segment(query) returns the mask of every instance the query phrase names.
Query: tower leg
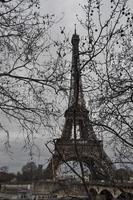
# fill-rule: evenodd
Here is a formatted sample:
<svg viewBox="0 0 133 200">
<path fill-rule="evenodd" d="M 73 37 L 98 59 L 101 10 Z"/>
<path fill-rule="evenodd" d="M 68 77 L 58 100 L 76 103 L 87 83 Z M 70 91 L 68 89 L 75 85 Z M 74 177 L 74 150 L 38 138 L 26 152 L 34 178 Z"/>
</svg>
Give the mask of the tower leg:
<svg viewBox="0 0 133 200">
<path fill-rule="evenodd" d="M 49 163 L 49 164 L 45 170 L 44 171 L 44 179 L 54 179 L 56 175 L 58 167 L 60 163 L 60 161 L 57 156 L 53 156 Z"/>
</svg>

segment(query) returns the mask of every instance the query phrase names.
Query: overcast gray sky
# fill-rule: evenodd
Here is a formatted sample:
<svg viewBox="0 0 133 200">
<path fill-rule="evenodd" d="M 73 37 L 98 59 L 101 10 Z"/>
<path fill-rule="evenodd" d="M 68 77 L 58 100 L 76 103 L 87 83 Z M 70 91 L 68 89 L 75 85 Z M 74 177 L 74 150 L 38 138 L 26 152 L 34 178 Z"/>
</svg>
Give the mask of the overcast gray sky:
<svg viewBox="0 0 133 200">
<path fill-rule="evenodd" d="M 41 0 L 42 10 L 42 12 L 51 14 L 55 14 L 58 20 L 60 17 L 64 17 L 63 18 L 58 25 L 57 23 L 57 29 L 61 26 L 65 26 L 67 30 L 67 32 L 72 31 L 73 31 L 74 27 L 74 25 L 76 22 L 76 14 L 81 12 L 81 8 L 79 7 L 79 3 L 82 3 L 86 1 L 84 0 L 65 0 L 67 1 L 61 0 Z"/>
<path fill-rule="evenodd" d="M 54 31 L 55 37 L 59 37 L 58 31 L 60 30 L 60 26 L 65 26 L 66 32 L 70 34 L 70 36 L 71 36 L 74 30 L 74 25 L 76 22 L 76 14 L 82 15 L 81 8 L 79 7 L 79 3 L 83 3 L 87 1 L 83 0 L 41 0 L 41 12 L 44 13 L 55 14 L 57 20 L 61 18 L 62 18 L 62 20 L 56 24 L 54 26 Z M 6 152 L 3 142 L 5 140 L 1 140 L 0 147 L 0 166 L 4 166 L 5 165 L 9 166 L 9 170 L 12 171 L 16 172 L 21 169 L 22 165 L 31 160 L 30 159 L 29 152 L 24 150 L 23 145 L 24 147 L 23 137 L 18 135 L 17 130 L 16 133 L 14 128 L 13 131 L 13 135 L 14 135 L 11 139 L 11 145 L 12 145 L 11 149 L 12 153 L 8 152 Z M 42 150 L 40 156 L 38 151 L 32 151 L 37 153 L 34 157 L 36 162 L 38 163 L 42 163 L 42 164 L 46 163 L 49 156 L 49 154 L 47 150 L 44 146 L 44 140 L 42 140 L 38 138 L 38 142 L 40 147 L 42 147 Z M 133 0 L 130 0 L 129 2 L 129 6 L 133 8 Z M 77 25 L 77 30 L 81 28 L 78 27 L 78 22 Z M 108 9 L 104 12 L 108 12 Z"/>
</svg>

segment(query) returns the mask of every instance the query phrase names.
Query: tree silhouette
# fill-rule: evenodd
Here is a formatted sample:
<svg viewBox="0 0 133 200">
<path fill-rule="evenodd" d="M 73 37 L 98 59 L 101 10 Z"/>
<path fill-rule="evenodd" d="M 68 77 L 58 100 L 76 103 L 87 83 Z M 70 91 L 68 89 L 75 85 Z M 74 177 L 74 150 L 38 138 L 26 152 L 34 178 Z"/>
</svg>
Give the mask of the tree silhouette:
<svg viewBox="0 0 133 200">
<path fill-rule="evenodd" d="M 132 104 L 133 100 L 132 89 L 132 42 L 132 23 L 133 17 L 131 9 L 128 9 L 127 2 L 119 0 L 115 1 L 111 0 L 110 2 L 101 1 L 97 1 L 89 0 L 86 4 L 81 6 L 86 15 L 86 19 L 80 19 L 79 15 L 77 17 L 80 23 L 86 31 L 86 35 L 82 42 L 81 49 L 80 53 L 82 57 L 81 69 L 84 80 L 84 89 L 90 112 L 90 117 L 98 135 L 103 135 L 107 138 L 111 137 L 110 144 L 114 141 L 114 147 L 117 154 L 116 143 L 118 148 L 124 144 L 132 149 L 132 129 L 133 131 L 132 122 L 132 111 L 133 107 Z M 106 12 L 107 5 L 108 3 L 108 12 L 104 16 L 104 9 Z M 126 153 L 122 146 L 121 152 Z"/>
<path fill-rule="evenodd" d="M 47 14 L 43 16 L 40 13 L 40 4 L 38 0 L 27 1 L 25 0 L 18 0 L 16 1 L 0 1 L 0 100 L 0 111 L 2 118 L 0 123 L 0 127 L 7 135 L 6 147 L 9 147 L 9 127 L 8 125 L 11 121 L 13 125 L 19 124 L 22 130 L 27 132 L 27 141 L 30 141 L 30 135 L 33 140 L 33 133 L 38 132 L 38 128 L 42 126 L 47 127 L 51 127 L 50 120 L 50 116 L 55 116 L 59 114 L 59 109 L 56 108 L 54 102 L 54 96 L 52 99 L 51 97 L 53 93 L 57 93 L 60 87 L 60 83 L 64 76 L 63 65 L 58 58 L 54 58 L 49 49 L 57 46 L 58 51 L 58 44 L 52 40 L 49 31 L 54 22 L 54 15 Z M 56 64 L 60 62 L 60 66 Z"/>
</svg>

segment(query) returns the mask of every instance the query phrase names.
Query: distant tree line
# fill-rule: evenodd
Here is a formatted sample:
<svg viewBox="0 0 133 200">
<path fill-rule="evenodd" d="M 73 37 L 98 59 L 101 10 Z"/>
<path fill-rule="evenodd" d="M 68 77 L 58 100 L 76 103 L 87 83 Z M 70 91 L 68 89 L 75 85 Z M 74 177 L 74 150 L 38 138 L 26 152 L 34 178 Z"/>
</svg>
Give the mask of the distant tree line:
<svg viewBox="0 0 133 200">
<path fill-rule="evenodd" d="M 32 161 L 27 163 L 22 167 L 21 172 L 17 172 L 17 174 L 13 173 L 9 173 L 6 169 L 6 171 L 0 171 L 0 183 L 27 183 L 33 182 L 39 180 L 44 180 L 44 172 L 43 165 L 41 165 L 41 164 L 37 166 L 35 162 Z M 129 181 L 131 177 L 132 179 L 133 177 L 133 172 L 130 168 L 124 169 L 125 168 L 121 168 L 117 170 L 116 171 L 115 176 L 115 180 L 120 181 L 118 182 Z"/>
<path fill-rule="evenodd" d="M 6 169 L 6 171 L 2 170 L 0 172 L 0 183 L 6 183 L 4 182 L 8 183 L 11 182 L 9 183 L 24 182 L 31 182 L 31 181 L 43 179 L 43 172 L 42 165 L 38 165 L 38 166 L 34 163 L 36 162 L 29 162 L 27 163 L 22 167 L 21 172 L 17 172 L 17 174 L 13 173 L 9 173 Z"/>
</svg>

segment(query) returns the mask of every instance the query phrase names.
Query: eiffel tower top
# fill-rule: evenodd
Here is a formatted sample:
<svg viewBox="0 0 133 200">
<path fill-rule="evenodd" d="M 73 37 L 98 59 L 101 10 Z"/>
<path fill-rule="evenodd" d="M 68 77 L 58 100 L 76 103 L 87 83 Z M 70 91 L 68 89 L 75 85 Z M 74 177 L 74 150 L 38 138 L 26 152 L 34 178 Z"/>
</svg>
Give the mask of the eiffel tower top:
<svg viewBox="0 0 133 200">
<path fill-rule="evenodd" d="M 75 31 L 72 37 L 71 44 L 72 42 L 72 59 L 71 74 L 70 91 L 69 100 L 69 104 L 68 106 L 70 107 L 76 104 L 81 106 L 85 108 L 85 103 L 83 93 L 82 83 L 81 78 L 80 61 L 79 56 L 79 43 L 80 39 L 79 38 L 79 34 L 78 36 L 76 32 L 76 28 L 75 26 Z"/>
</svg>

